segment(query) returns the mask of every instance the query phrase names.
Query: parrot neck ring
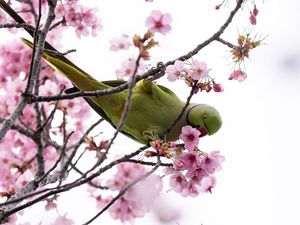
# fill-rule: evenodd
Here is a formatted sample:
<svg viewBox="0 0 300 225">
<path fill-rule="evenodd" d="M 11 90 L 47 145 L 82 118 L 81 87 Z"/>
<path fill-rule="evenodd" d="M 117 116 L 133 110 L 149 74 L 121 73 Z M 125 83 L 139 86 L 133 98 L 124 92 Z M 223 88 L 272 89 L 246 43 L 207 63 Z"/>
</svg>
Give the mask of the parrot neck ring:
<svg viewBox="0 0 300 225">
<path fill-rule="evenodd" d="M 193 106 L 188 110 L 186 117 L 186 121 L 187 125 L 189 125 L 194 128 L 195 128 L 200 131 L 200 136 L 198 137 L 202 137 L 207 135 L 208 133 L 209 135 L 209 132 L 206 126 L 205 127 L 205 123 L 204 126 L 192 124 L 189 120 L 189 115 L 191 111 L 191 110 L 200 105 L 201 104 L 197 104 Z"/>
</svg>

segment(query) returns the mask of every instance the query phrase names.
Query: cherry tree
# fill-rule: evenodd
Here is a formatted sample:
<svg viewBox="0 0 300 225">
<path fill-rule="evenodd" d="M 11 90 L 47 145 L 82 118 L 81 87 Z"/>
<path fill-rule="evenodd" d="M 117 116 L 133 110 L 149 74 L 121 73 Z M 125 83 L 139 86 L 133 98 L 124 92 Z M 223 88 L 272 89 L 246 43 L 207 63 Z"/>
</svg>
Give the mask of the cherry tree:
<svg viewBox="0 0 300 225">
<path fill-rule="evenodd" d="M 164 186 L 184 197 L 196 197 L 202 194 L 211 193 L 216 184 L 216 173 L 222 169 L 222 163 L 225 159 L 217 149 L 207 153 L 201 149 L 201 132 L 190 126 L 184 126 L 177 142 L 167 142 L 153 134 L 149 134 L 149 144 L 136 149 L 128 149 L 127 154 L 115 156 L 112 150 L 123 125 L 118 126 L 112 138 L 102 139 L 92 132 L 96 129 L 105 132 L 102 118 L 88 125 L 83 118 L 89 118 L 92 110 L 84 100 L 89 97 L 107 95 L 129 89 L 128 102 L 130 104 L 130 92 L 137 81 L 144 79 L 150 79 L 155 82 L 164 75 L 169 82 L 181 82 L 189 95 L 182 113 L 187 108 L 193 95 L 213 92 L 222 93 L 224 89 L 221 83 L 209 74 L 211 69 L 203 60 L 198 59 L 197 54 L 211 43 L 216 42 L 229 48 L 233 64 L 232 73 L 227 75 L 229 80 L 244 81 L 247 77 L 244 64 L 251 51 L 263 42 L 249 33 L 239 33 L 230 40 L 225 40 L 222 36 L 239 11 L 250 14 L 249 20 L 243 22 L 251 26 L 256 24 L 259 12 L 254 2 L 244 0 L 216 2 L 215 10 L 228 11 L 228 15 L 218 29 L 207 40 L 199 40 L 199 44 L 193 49 L 186 49 L 186 54 L 173 59 L 160 59 L 167 62 L 151 62 L 151 51 L 155 48 L 164 48 L 157 42 L 157 36 L 166 37 L 172 30 L 172 13 L 156 9 L 144 17 L 146 33 L 124 34 L 111 38 L 109 49 L 116 52 L 135 49 L 137 54 L 120 63 L 120 68 L 116 68 L 116 79 L 125 80 L 124 85 L 105 91 L 67 93 L 72 84 L 60 75 L 42 59 L 43 51 L 51 51 L 58 55 L 71 55 L 74 50 L 59 52 L 51 48 L 51 44 L 60 50 L 60 40 L 64 31 L 68 29 L 74 30 L 74 38 L 80 38 L 83 43 L 85 36 L 97 36 L 103 28 L 102 18 L 95 9 L 84 6 L 84 1 L 76 0 L 43 0 L 7 1 L 1 0 L 0 19 L 0 28 L 9 30 L 12 41 L 1 45 L 0 72 L 0 220 L 1 224 L 19 224 L 18 219 L 24 210 L 29 212 L 32 206 L 42 202 L 47 211 L 57 208 L 59 198 L 66 192 L 84 185 L 92 200 L 96 202 L 99 212 L 85 219 L 85 224 L 91 224 L 104 213 L 109 213 L 112 218 L 123 222 L 132 221 L 136 218 L 142 217 L 151 209 L 151 205 L 161 192 Z M 14 34 L 25 31 L 32 35 L 34 42 L 31 50 L 19 40 L 13 40 Z M 63 212 L 52 224 L 76 224 Z M 82 166 L 86 156 L 94 157 L 88 168 Z M 125 120 L 128 110 L 125 106 L 123 115 Z M 145 1 L 146 8 L 153 1 Z M 106 173 L 110 174 L 109 178 L 102 178 Z M 12 17 L 12 11 L 16 12 L 18 16 Z"/>
</svg>

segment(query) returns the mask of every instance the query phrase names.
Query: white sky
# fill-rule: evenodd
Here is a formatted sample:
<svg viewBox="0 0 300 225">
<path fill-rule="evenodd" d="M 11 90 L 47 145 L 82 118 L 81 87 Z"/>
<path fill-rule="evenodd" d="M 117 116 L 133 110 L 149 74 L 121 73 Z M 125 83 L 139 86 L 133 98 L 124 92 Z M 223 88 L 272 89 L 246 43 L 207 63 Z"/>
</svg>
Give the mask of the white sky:
<svg viewBox="0 0 300 225">
<path fill-rule="evenodd" d="M 212 195 L 201 195 L 195 199 L 183 198 L 175 194 L 169 193 L 163 198 L 179 208 L 183 215 L 177 224 L 214 225 L 300 225 L 300 220 L 298 214 L 300 198 L 299 189 L 300 153 L 299 141 L 300 111 L 299 107 L 300 81 L 300 33 L 296 30 L 300 27 L 299 4 L 297 0 L 288 1 L 256 1 L 259 10 L 258 23 L 252 33 L 267 37 L 264 45 L 254 50 L 250 60 L 246 62 L 247 80 L 242 83 L 227 80 L 231 70 L 228 50 L 219 44 L 214 44 L 194 58 L 206 61 L 212 70 L 211 74 L 224 85 L 225 91 L 221 94 L 198 94 L 193 101 L 208 103 L 218 108 L 223 118 L 224 126 L 216 135 L 204 138 L 202 142 L 203 149 L 208 151 L 218 149 L 226 158 L 222 171 L 217 174 L 217 185 Z M 104 22 L 104 30 L 95 38 L 83 38 L 78 41 L 71 31 L 64 38 L 65 50 L 76 47 L 77 51 L 72 57 L 82 68 L 100 80 L 114 79 L 114 73 L 121 61 L 127 57 L 127 53 L 111 53 L 108 49 L 109 40 L 114 36 L 118 36 L 124 32 L 130 35 L 145 32 L 144 21 L 152 9 L 160 9 L 164 12 L 169 12 L 173 17 L 173 28 L 170 34 L 161 38 L 160 47 L 153 51 L 153 62 L 171 60 L 185 53 L 216 31 L 228 15 L 228 10 L 215 11 L 213 7 L 220 1 L 181 1 L 156 0 L 151 4 L 145 5 L 143 0 L 119 1 L 115 0 L 105 1 L 90 0 L 90 4 L 96 5 Z M 82 198 L 86 210 L 82 211 L 82 204 L 73 198 L 65 197 L 67 204 L 63 206 L 68 212 L 69 217 L 78 218 L 81 223 L 96 213 L 95 205 Z M 246 7 L 244 12 L 235 21 L 224 35 L 225 39 L 232 41 L 236 39 L 238 31 L 249 30 L 248 11 Z M 174 90 L 183 100 L 189 89 L 180 94 L 177 90 L 184 90 L 184 83 L 169 83 L 164 79 L 162 83 Z M 136 223 L 142 225 L 158 224 L 150 214 L 146 218 L 137 220 Z M 107 224 L 107 217 L 98 219 L 94 224 Z M 127 147 L 131 141 L 121 139 L 125 143 Z M 69 205 L 78 206 L 71 210 Z M 207 3 L 207 6 L 201 6 L 202 2 Z"/>
</svg>

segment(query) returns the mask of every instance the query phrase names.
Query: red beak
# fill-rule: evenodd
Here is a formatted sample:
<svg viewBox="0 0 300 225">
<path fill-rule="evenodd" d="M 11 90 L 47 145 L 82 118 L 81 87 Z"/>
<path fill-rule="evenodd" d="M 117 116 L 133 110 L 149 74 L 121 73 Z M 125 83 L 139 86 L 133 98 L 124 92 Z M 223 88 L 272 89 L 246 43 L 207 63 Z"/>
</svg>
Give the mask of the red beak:
<svg viewBox="0 0 300 225">
<path fill-rule="evenodd" d="M 199 137 L 202 137 L 208 135 L 208 129 L 204 126 L 199 127 L 198 129 L 200 132 L 201 133 Z"/>
</svg>

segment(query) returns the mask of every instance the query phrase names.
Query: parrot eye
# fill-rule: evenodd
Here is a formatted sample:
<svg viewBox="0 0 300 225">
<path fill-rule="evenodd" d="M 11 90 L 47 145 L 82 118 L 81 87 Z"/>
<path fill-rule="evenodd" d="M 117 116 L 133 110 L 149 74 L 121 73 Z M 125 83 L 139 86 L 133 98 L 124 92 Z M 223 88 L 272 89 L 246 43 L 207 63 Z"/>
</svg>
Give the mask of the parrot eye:
<svg viewBox="0 0 300 225">
<path fill-rule="evenodd" d="M 205 113 L 202 117 L 202 120 L 206 120 L 208 117 Z"/>
</svg>

